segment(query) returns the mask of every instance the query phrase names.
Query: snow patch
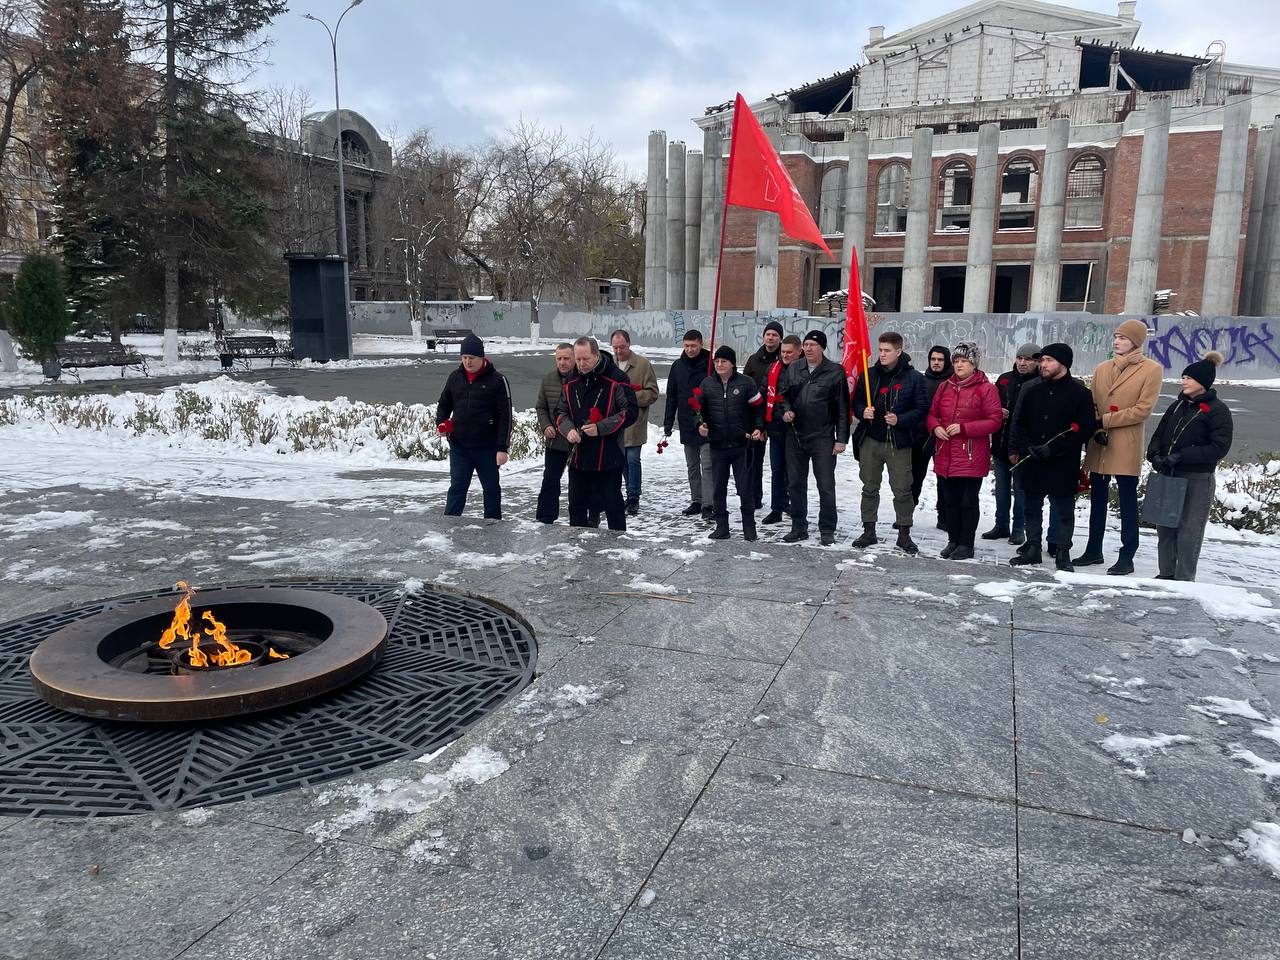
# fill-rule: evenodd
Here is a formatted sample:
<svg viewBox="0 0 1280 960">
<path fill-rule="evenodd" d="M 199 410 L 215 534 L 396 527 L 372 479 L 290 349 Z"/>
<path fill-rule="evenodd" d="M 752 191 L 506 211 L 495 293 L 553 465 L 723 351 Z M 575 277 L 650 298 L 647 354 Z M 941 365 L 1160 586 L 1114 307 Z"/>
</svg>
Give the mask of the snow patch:
<svg viewBox="0 0 1280 960">
<path fill-rule="evenodd" d="M 1147 773 L 1145 764 L 1148 758 L 1157 754 L 1164 754 L 1168 747 L 1196 742 L 1192 737 L 1184 735 L 1154 734 L 1150 737 L 1139 737 L 1116 733 L 1099 742 L 1103 750 L 1115 757 L 1127 766 L 1126 772 L 1137 779 L 1147 779 Z"/>
<path fill-rule="evenodd" d="M 1221 720 L 1222 716 L 1235 716 L 1250 720 L 1265 721 L 1269 719 L 1256 710 L 1247 700 L 1235 700 L 1219 697 L 1199 697 L 1208 706 L 1200 706 L 1192 705 L 1189 709 L 1216 720 Z"/>
<path fill-rule="evenodd" d="M 13 521 L 0 525 L 0 529 L 7 533 L 19 533 L 23 534 L 47 531 L 89 524 L 95 520 L 94 511 L 42 511 L 32 514 L 16 517 Z"/>
<path fill-rule="evenodd" d="M 655 594 L 672 595 L 679 593 L 679 589 L 674 586 L 654 582 L 647 580 L 642 577 L 635 577 L 627 584 L 628 589 L 639 592 Z"/>
<path fill-rule="evenodd" d="M 179 814 L 178 818 L 181 823 L 190 826 L 199 826 L 204 824 L 215 816 L 215 812 L 207 808 L 201 807 L 186 810 Z"/>
<path fill-rule="evenodd" d="M 668 548 L 661 551 L 665 555 L 671 557 L 686 563 L 694 561 L 704 556 L 705 552 L 701 550 L 693 549 L 688 550 L 673 548 Z"/>
<path fill-rule="evenodd" d="M 1243 856 L 1255 862 L 1270 872 L 1276 879 L 1280 879 L 1280 823 L 1253 821 L 1250 827 L 1240 832 Z"/>
<path fill-rule="evenodd" d="M 1234 747 L 1231 754 L 1232 759 L 1245 763 L 1249 768 L 1249 772 L 1262 776 L 1268 782 L 1273 780 L 1280 779 L 1280 762 L 1272 761 L 1258 755 L 1252 751 L 1238 747 Z"/>
<path fill-rule="evenodd" d="M 1247 659 L 1247 655 L 1236 648 L 1220 646 L 1205 638 L 1198 637 L 1180 638 L 1172 638 L 1154 635 L 1150 638 L 1155 642 L 1173 645 L 1172 656 L 1186 658 L 1195 657 L 1205 651 L 1226 653 L 1240 660 Z"/>
</svg>

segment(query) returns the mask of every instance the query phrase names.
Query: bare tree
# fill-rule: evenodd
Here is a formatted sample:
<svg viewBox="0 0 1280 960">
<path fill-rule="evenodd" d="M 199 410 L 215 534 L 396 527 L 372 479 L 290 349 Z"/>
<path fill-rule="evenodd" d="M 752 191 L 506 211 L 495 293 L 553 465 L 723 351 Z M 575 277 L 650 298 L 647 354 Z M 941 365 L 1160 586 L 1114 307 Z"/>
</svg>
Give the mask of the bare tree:
<svg viewBox="0 0 1280 960">
<path fill-rule="evenodd" d="M 26 235 L 17 212 L 20 204 L 41 193 L 35 186 L 43 181 L 43 153 L 36 142 L 38 132 L 26 116 L 36 116 L 35 104 L 44 57 L 43 47 L 37 36 L 41 9 L 38 0 L 0 0 L 0 179 L 0 236 L 7 242 L 40 239 Z"/>
<path fill-rule="evenodd" d="M 275 86 L 261 93 L 257 99 L 253 122 L 256 134 L 266 149 L 267 177 L 271 191 L 268 201 L 268 234 L 272 244 L 279 253 L 310 251 L 333 246 L 333 193 L 327 158 L 318 158 L 305 151 L 302 139 L 302 121 L 312 110 L 313 102 L 308 91 L 298 87 Z"/>
</svg>

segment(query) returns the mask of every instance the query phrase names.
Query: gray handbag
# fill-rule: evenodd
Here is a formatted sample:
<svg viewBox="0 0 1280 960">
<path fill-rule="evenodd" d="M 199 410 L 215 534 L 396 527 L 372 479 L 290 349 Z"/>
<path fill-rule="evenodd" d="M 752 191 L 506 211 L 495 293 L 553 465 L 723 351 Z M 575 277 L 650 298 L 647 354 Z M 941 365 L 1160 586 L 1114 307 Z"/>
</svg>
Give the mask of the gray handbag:
<svg viewBox="0 0 1280 960">
<path fill-rule="evenodd" d="M 1153 472 L 1148 475 L 1146 491 L 1141 513 L 1143 521 L 1162 527 L 1176 528 L 1180 525 L 1188 482 L 1185 478 Z"/>
</svg>

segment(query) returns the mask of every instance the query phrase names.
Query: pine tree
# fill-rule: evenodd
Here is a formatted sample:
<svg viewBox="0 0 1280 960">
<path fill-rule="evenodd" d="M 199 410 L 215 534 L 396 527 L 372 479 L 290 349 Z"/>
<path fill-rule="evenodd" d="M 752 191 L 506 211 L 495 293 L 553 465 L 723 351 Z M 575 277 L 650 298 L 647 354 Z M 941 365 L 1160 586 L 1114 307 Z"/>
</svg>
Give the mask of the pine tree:
<svg viewBox="0 0 1280 960">
<path fill-rule="evenodd" d="M 14 286 L 6 305 L 6 322 L 13 338 L 28 357 L 38 362 L 55 358 L 55 345 L 65 337 L 67 330 L 66 308 L 61 261 L 55 256 L 47 254 L 33 254 L 24 260 L 15 279 Z"/>
</svg>

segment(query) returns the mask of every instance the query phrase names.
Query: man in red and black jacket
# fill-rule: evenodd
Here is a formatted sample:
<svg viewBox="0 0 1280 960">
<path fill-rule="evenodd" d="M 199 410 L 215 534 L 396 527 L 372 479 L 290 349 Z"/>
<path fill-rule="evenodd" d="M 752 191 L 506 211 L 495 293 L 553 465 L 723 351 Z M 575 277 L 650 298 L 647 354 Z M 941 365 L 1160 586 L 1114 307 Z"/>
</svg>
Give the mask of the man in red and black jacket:
<svg viewBox="0 0 1280 960">
<path fill-rule="evenodd" d="M 783 420 L 782 397 L 785 369 L 802 355 L 802 343 L 799 337 L 793 334 L 782 338 L 778 359 L 766 371 L 763 390 L 765 398 L 764 429 L 767 436 L 771 476 L 771 488 L 770 511 L 761 522 L 766 525 L 780 523 L 790 511 L 787 470 L 787 444 L 793 441 L 795 434 Z"/>
<path fill-rule="evenodd" d="M 622 474 L 626 464 L 624 430 L 637 420 L 638 408 L 634 391 L 628 379 L 607 354 L 602 354 L 594 338 L 585 336 L 574 341 L 575 374 L 566 382 L 556 409 L 556 428 L 574 447 L 569 463 L 568 499 L 570 525 L 589 526 L 589 515 L 606 513 L 609 529 L 626 530 L 625 504 L 622 493 Z"/>
<path fill-rule="evenodd" d="M 479 477 L 483 491 L 485 519 L 501 519 L 501 493 L 498 468 L 506 464 L 512 424 L 512 402 L 508 382 L 485 357 L 483 341 L 472 333 L 461 344 L 461 364 L 447 379 L 437 406 L 436 416 L 439 434 L 448 438 L 450 449 L 450 485 L 447 493 L 445 514 L 451 516 L 462 515 L 473 473 Z"/>
</svg>

